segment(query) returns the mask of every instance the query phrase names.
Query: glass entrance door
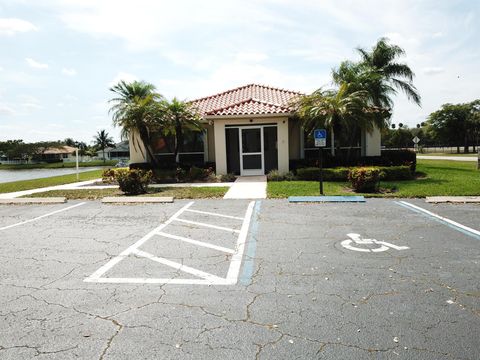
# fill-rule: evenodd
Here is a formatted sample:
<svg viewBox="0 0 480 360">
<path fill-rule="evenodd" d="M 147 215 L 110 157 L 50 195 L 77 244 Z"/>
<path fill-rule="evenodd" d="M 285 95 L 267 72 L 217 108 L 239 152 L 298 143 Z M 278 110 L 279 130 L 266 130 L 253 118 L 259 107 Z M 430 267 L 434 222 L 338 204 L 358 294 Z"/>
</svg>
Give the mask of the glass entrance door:
<svg viewBox="0 0 480 360">
<path fill-rule="evenodd" d="M 239 132 L 240 152 L 240 163 L 241 175 L 263 175 L 264 173 L 263 135 L 263 127 L 260 127 L 242 127 Z"/>
</svg>

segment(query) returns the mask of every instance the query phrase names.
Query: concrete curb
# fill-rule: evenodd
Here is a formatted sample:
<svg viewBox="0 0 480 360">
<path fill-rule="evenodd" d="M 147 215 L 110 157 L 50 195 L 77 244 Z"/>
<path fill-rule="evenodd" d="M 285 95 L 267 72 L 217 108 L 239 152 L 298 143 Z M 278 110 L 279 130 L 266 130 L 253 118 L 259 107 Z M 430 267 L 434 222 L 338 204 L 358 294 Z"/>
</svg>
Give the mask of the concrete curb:
<svg viewBox="0 0 480 360">
<path fill-rule="evenodd" d="M 102 203 L 112 204 L 117 203 L 117 204 L 128 203 L 173 203 L 173 197 L 105 197 L 102 199 Z"/>
<path fill-rule="evenodd" d="M 429 203 L 480 203 L 480 196 L 436 196 L 432 197 L 426 197 L 426 202 Z"/>
<path fill-rule="evenodd" d="M 16 198 L 4 199 L 0 198 L 0 204 L 54 204 L 65 203 L 67 202 L 65 197 L 47 197 L 45 198 Z"/>
</svg>

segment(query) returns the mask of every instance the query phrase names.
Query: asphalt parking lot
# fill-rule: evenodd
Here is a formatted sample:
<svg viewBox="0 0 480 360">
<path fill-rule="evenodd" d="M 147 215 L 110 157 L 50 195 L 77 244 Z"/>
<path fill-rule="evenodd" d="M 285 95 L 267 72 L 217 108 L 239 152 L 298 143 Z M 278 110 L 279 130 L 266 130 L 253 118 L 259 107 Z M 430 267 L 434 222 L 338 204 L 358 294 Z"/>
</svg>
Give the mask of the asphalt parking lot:
<svg viewBox="0 0 480 360">
<path fill-rule="evenodd" d="M 99 202 L 71 202 L 59 205 L 0 206 L 0 359 L 30 359 L 34 357 L 52 359 L 443 359 L 480 359 L 480 205 L 430 205 L 421 200 L 368 199 L 364 204 L 290 204 L 285 200 L 242 201 L 238 200 L 199 200 L 160 205 L 103 205 Z"/>
</svg>

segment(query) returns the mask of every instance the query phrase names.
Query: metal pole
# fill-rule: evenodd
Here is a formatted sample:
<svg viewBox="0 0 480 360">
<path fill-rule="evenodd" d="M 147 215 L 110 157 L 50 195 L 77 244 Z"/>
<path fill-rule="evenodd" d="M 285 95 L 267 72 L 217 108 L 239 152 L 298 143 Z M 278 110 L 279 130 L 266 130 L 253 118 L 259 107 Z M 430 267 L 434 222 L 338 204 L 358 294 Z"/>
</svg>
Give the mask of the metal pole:
<svg viewBox="0 0 480 360">
<path fill-rule="evenodd" d="M 480 145 L 476 145 L 478 146 L 477 148 L 478 152 L 477 163 L 477 169 L 480 170 Z"/>
<path fill-rule="evenodd" d="M 77 147 L 75 151 L 76 155 L 76 180 L 79 181 L 79 160 L 78 153 L 78 149 Z"/>
<path fill-rule="evenodd" d="M 323 190 L 323 162 L 322 149 L 323 148 L 319 147 L 319 171 L 320 189 L 320 195 L 324 195 Z"/>
</svg>

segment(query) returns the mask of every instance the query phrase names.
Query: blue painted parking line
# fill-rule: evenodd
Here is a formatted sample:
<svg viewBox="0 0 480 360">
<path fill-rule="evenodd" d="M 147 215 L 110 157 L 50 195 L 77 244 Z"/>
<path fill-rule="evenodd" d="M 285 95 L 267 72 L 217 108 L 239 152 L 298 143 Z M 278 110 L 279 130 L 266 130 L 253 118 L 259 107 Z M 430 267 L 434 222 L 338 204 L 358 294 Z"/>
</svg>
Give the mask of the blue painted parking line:
<svg viewBox="0 0 480 360">
<path fill-rule="evenodd" d="M 256 201 L 253 212 L 253 217 L 250 225 L 250 229 L 245 258 L 242 274 L 240 278 L 240 284 L 246 286 L 250 285 L 254 271 L 254 260 L 256 252 L 256 239 L 258 231 L 259 225 L 259 216 L 261 205 L 261 201 Z"/>
</svg>

